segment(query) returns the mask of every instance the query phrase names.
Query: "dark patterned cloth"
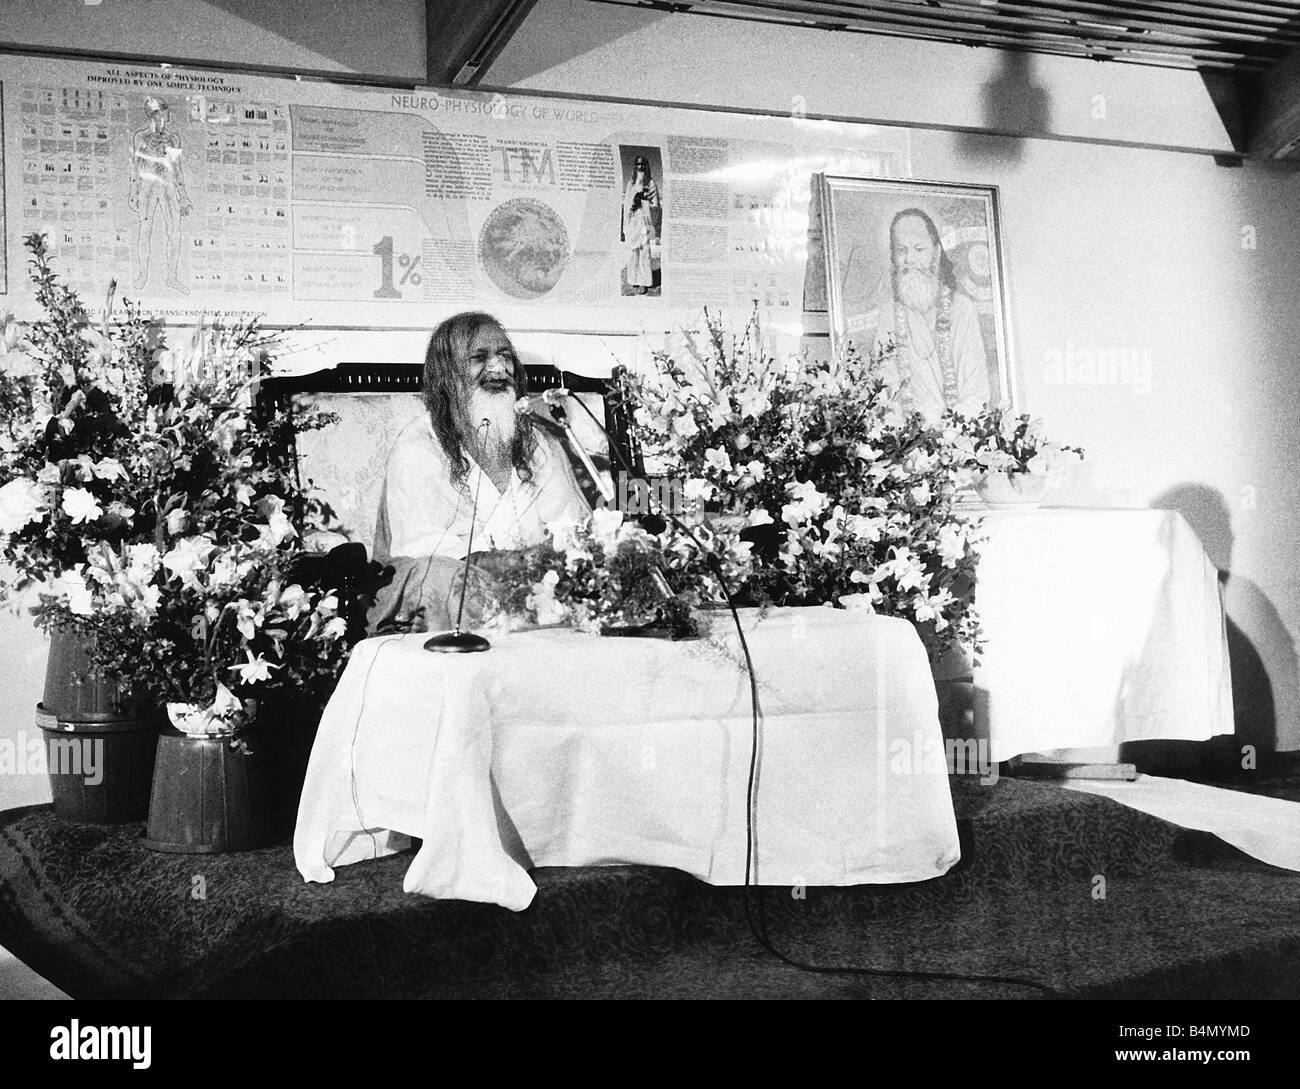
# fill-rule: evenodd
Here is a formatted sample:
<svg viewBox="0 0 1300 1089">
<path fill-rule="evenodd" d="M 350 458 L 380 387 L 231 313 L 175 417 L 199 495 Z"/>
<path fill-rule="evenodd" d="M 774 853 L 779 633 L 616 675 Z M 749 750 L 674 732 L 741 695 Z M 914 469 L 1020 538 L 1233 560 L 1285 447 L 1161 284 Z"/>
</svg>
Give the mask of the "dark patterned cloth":
<svg viewBox="0 0 1300 1089">
<path fill-rule="evenodd" d="M 74 997 L 1044 997 L 1039 991 L 1007 984 L 816 975 L 788 967 L 759 948 L 746 925 L 745 890 L 710 887 L 676 871 L 634 867 L 538 870 L 536 901 L 522 914 L 484 905 L 403 895 L 404 855 L 341 868 L 332 885 L 308 885 L 298 876 L 288 845 L 240 854 L 199 856 L 157 854 L 143 847 L 141 825 L 110 827 L 66 824 L 39 807 L 0 814 L 0 942 Z M 1215 839 L 1055 785 L 1004 779 L 993 787 L 953 780 L 964 860 L 945 877 L 909 886 L 754 890 L 773 944 L 789 956 L 822 964 L 1031 977 L 1067 997 L 1300 997 L 1300 876 L 1254 862 Z"/>
</svg>

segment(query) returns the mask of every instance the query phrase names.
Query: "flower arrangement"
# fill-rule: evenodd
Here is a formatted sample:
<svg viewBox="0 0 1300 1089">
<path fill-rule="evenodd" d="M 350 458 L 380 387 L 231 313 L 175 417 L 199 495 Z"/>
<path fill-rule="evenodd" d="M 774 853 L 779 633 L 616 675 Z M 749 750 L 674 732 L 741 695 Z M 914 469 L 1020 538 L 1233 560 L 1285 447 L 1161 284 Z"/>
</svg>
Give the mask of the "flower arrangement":
<svg viewBox="0 0 1300 1089">
<path fill-rule="evenodd" d="M 79 630 L 96 635 L 96 663 L 162 703 L 190 705 L 205 714 L 209 731 L 240 735 L 256 721 L 260 705 L 328 699 L 346 658 L 346 620 L 339 613 L 339 598 L 333 591 L 302 587 L 290 574 L 296 549 L 287 537 L 276 544 L 231 540 L 219 545 L 214 534 L 207 532 L 178 538 L 164 555 L 149 543 L 128 546 L 123 555 L 106 548 L 76 575 L 67 598 L 45 595 L 41 618 L 45 624 L 67 624 L 69 615 L 82 617 Z M 247 525 L 278 533 L 278 515 L 273 508 L 264 524 L 252 510 Z"/>
<path fill-rule="evenodd" d="M 0 370 L 0 401 L 5 413 L 0 437 L 0 556 L 17 576 L 10 589 L 57 576 L 85 562 L 87 546 L 103 541 L 115 542 L 125 537 L 136 511 L 125 502 L 123 455 L 131 446 L 132 425 L 144 415 L 151 349 L 149 326 L 129 304 L 112 340 L 107 321 L 97 331 L 86 319 L 77 296 L 60 284 L 49 265 L 41 236 L 30 237 L 36 297 L 48 316 L 24 333 L 13 319 L 5 320 Z"/>
<path fill-rule="evenodd" d="M 332 588 L 307 586 L 293 577 L 300 559 L 322 532 L 331 512 L 298 481 L 292 441 L 296 431 L 325 425 L 325 414 L 257 413 L 253 393 L 273 346 L 254 323 L 197 328 L 182 371 L 174 355 L 162 353 L 156 328 L 128 304 L 122 319 L 110 320 L 111 302 L 100 327 L 91 326 L 77 297 L 52 272 L 41 235 L 28 237 L 37 299 L 47 315 L 23 334 L 12 322 L 6 324 L 0 366 L 0 401 L 7 411 L 0 446 L 0 555 L 14 574 L 0 594 L 34 588 L 40 603 L 33 609 L 38 626 L 88 638 L 94 666 L 159 703 L 195 703 L 225 731 L 241 737 L 266 699 L 327 697 L 346 659 L 345 622 Z"/>
<path fill-rule="evenodd" d="M 1005 473 L 1011 476 L 1025 474 L 1044 475 L 1065 461 L 1084 457 L 1082 448 L 1049 442 L 1044 435 L 1042 421 L 1025 414 L 1014 416 L 1004 406 L 988 406 L 970 418 L 955 412 L 946 413 L 945 419 L 949 426 L 958 428 L 970 441 L 970 467 L 977 472 Z"/>
<path fill-rule="evenodd" d="M 938 658 L 956 639 L 978 648 L 978 623 L 973 607 L 974 573 L 978 560 L 976 528 L 953 509 L 968 454 L 957 426 L 930 426 L 919 413 L 905 411 L 885 376 L 889 343 L 866 356 L 852 351 L 830 364 L 798 359 L 785 366 L 761 348 L 754 323 L 729 344 L 720 323 L 709 318 L 705 340 L 687 335 L 682 351 L 657 353 L 650 373 L 626 376 L 621 394 L 643 430 L 647 459 L 665 474 L 681 479 L 688 517 L 707 522 L 727 513 L 743 525 L 742 536 L 754 544 L 753 563 L 739 593 L 754 604 L 853 606 L 912 620 L 932 655 Z"/>
<path fill-rule="evenodd" d="M 584 631 L 607 634 L 658 627 L 674 638 L 690 637 L 699 633 L 693 611 L 704 604 L 719 604 L 724 600 L 718 572 L 731 584 L 741 584 L 750 572 L 750 546 L 733 531 L 717 531 L 703 525 L 688 533 L 672 525 L 655 534 L 617 510 L 597 509 L 583 523 L 555 523 L 549 526 L 550 542 L 518 552 L 496 553 L 479 562 L 493 576 L 495 594 L 486 611 L 502 626 L 568 624 Z"/>
</svg>

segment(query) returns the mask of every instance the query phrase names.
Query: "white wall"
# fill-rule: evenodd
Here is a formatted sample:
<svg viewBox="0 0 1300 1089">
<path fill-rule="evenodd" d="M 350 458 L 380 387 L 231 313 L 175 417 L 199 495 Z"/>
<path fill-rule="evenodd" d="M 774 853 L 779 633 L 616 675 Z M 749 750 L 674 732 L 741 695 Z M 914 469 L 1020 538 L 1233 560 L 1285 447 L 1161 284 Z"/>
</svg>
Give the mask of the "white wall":
<svg viewBox="0 0 1300 1089">
<path fill-rule="evenodd" d="M 409 82 L 425 80 L 425 0 L 38 0 L 0 0 L 0 45 L 118 54 L 161 60 L 241 64 L 311 72 L 353 73 Z"/>
<path fill-rule="evenodd" d="M 917 176 L 998 184 L 1002 200 L 1015 352 L 1024 404 L 1088 451 L 1086 482 L 1067 498 L 1086 503 L 1178 506 L 1201 533 L 1212 560 L 1231 573 L 1226 592 L 1228 615 L 1260 658 L 1273 694 L 1278 741 L 1286 748 L 1300 748 L 1300 692 L 1295 641 L 1300 629 L 1300 584 L 1295 565 L 1300 528 L 1300 494 L 1293 469 L 1300 459 L 1300 300 L 1295 287 L 1295 255 L 1300 249 L 1300 175 L 1218 167 L 1211 159 L 1183 154 L 1044 141 L 969 140 L 942 133 L 923 133 L 913 140 L 913 169 Z M 1133 349 L 1150 357 L 1150 387 L 1064 385 L 1045 363 L 1072 343 L 1077 347 Z M 1243 248 L 1243 228 L 1253 228 L 1256 249 Z"/>
<path fill-rule="evenodd" d="M 723 106 L 785 115 L 796 109 L 811 115 L 910 125 L 1129 142 L 1227 152 L 1233 147 L 1199 76 L 1194 72 L 975 48 L 894 37 L 880 37 L 589 3 L 584 0 L 540 0 L 519 31 L 482 79 L 485 83 L 502 87 L 624 97 L 638 101 Z"/>
<path fill-rule="evenodd" d="M 1300 251 L 1300 176 L 1260 166 L 1221 167 L 1207 154 L 1102 144 L 1096 140 L 1220 152 L 1232 148 L 1204 85 L 1195 73 L 1049 57 L 1017 58 L 1004 52 L 590 5 L 573 0 L 543 0 L 485 78 L 496 87 L 788 112 L 797 100 L 810 113 L 913 125 L 912 166 L 916 178 L 997 184 L 1001 192 L 1015 359 L 1024 406 L 1045 417 L 1051 431 L 1088 448 L 1086 471 L 1067 501 L 1124 505 L 1173 504 L 1187 513 L 1220 569 L 1231 571 L 1226 590 L 1229 618 L 1243 635 L 1245 657 L 1258 656 L 1253 699 L 1271 692 L 1280 747 L 1300 749 L 1300 684 L 1295 641 L 1300 633 L 1300 581 L 1295 564 L 1300 533 L 1300 310 L 1296 256 Z M 1150 388 L 1052 384 L 1044 361 L 1069 346 L 1136 349 L 1151 356 Z M 964 128 L 1036 133 L 1030 140 L 952 130 Z M 1095 95 L 1105 97 L 1105 119 L 1092 117 Z"/>
<path fill-rule="evenodd" d="M 10 606 L 0 606 L 0 681 L 0 746 L 4 747 L 0 759 L 14 759 L 20 762 L 0 775 L 0 810 L 20 806 L 48 802 L 51 798 L 48 778 L 43 770 L 33 773 L 24 769 L 25 755 L 32 741 L 43 743 L 43 735 L 35 723 L 35 709 L 42 695 L 49 641 L 36 631 L 27 615 L 15 612 Z"/>
</svg>

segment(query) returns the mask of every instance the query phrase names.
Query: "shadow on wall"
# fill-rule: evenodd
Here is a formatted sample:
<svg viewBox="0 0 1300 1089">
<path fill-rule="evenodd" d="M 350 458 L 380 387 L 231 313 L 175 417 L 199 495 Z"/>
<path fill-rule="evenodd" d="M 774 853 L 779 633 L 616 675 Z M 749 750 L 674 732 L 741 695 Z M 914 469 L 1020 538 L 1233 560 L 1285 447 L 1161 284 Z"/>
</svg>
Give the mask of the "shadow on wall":
<svg viewBox="0 0 1300 1089">
<path fill-rule="evenodd" d="M 1231 764 L 1214 760 L 1215 769 L 1205 767 L 1203 759 L 1191 761 L 1219 774 L 1240 772 L 1241 746 L 1252 745 L 1260 758 L 1276 752 L 1280 740 L 1294 748 L 1295 715 L 1300 714 L 1300 671 L 1297 667 L 1295 644 L 1275 608 L 1258 585 L 1230 570 L 1234 540 L 1230 507 L 1220 492 L 1203 484 L 1187 483 L 1174 486 L 1151 501 L 1152 508 L 1180 511 L 1196 534 L 1218 573 L 1224 595 L 1235 726 L 1232 753 L 1227 754 L 1222 743 L 1208 742 L 1201 747 L 1203 757 L 1205 745 L 1231 760 Z M 1188 772 L 1189 742 L 1155 742 L 1142 745 L 1142 763 L 1167 765 L 1150 771 Z"/>
<path fill-rule="evenodd" d="M 422 50 L 407 45 L 413 36 L 423 38 L 423 28 L 416 3 L 390 4 L 379 10 L 391 20 L 409 16 L 409 25 L 401 27 L 369 24 L 365 5 L 322 5 L 295 1 L 268 4 L 263 0 L 205 0 L 209 5 L 225 11 L 251 26 L 338 63 L 346 70 L 371 74 L 396 73 L 392 55 L 393 50 L 402 51 L 401 75 L 407 78 L 423 74 Z M 363 33 L 368 24 L 372 33 Z"/>
<path fill-rule="evenodd" d="M 993 133 L 1014 137 L 1038 136 L 1052 131 L 1051 97 L 1047 89 L 1034 81 L 1034 55 L 1026 52 L 1004 50 L 999 52 L 999 67 L 997 75 L 982 87 L 982 125 Z M 958 135 L 955 147 L 959 155 L 976 160 L 996 160 L 1002 163 L 1018 161 L 1022 152 L 1019 139 L 992 139 L 986 134 L 965 132 Z"/>
<path fill-rule="evenodd" d="M 660 25 L 676 18 L 677 12 L 666 5 L 631 7 L 603 10 L 601 6 L 587 4 L 583 18 L 563 21 L 561 34 L 552 25 L 556 20 L 538 19 L 535 35 L 531 26 L 513 38 L 500 59 L 488 72 L 487 79 L 495 84 L 517 84 L 562 67 L 568 62 L 600 52 L 621 38 L 635 38 L 656 27 L 664 31 L 664 39 L 675 42 L 678 38 L 676 26 Z M 624 77 L 624 86 L 613 93 L 653 105 L 658 103 L 641 98 L 642 87 Z M 429 8 L 431 21 L 437 17 L 439 9 L 453 9 L 462 5 L 436 0 Z M 681 99 L 690 99 L 690 89 L 684 87 Z M 649 60 L 642 50 L 640 56 Z M 234 0 L 220 0 L 228 4 Z"/>
</svg>

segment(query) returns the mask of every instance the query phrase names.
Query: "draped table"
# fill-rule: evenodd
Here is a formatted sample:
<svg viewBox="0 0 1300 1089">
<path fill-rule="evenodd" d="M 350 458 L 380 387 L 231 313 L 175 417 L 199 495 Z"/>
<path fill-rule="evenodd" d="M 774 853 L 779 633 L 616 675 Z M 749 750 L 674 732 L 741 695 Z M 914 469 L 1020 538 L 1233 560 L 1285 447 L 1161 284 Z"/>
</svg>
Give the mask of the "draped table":
<svg viewBox="0 0 1300 1089">
<path fill-rule="evenodd" d="M 689 641 L 597 637 L 562 628 L 500 634 L 485 654 L 435 654 L 423 651 L 424 634 L 373 638 L 358 644 L 323 717 L 308 768 L 294 839 L 296 865 L 307 881 L 330 882 L 335 867 L 404 850 L 413 836 L 422 842 L 404 877 L 405 891 L 524 908 L 534 895 L 531 867 L 642 864 L 678 868 L 714 886 L 745 881 L 747 792 L 752 735 L 749 679 L 730 614 L 717 613 L 705 638 Z M 924 648 L 906 621 L 828 609 L 777 609 L 764 616 L 741 610 L 758 680 L 761 715 L 755 808 L 753 884 L 807 886 L 919 881 L 944 874 L 960 857 L 932 676 Z"/>
<path fill-rule="evenodd" d="M 1234 729 L 1225 620 L 1217 572 L 1182 514 L 1167 510 L 1038 509 L 991 512 L 981 515 L 989 534 L 977 572 L 976 603 L 987 645 L 974 672 L 976 731 L 988 741 L 991 760 L 1002 761 L 1021 754 L 1068 749 L 1107 749 L 1101 758 L 1114 760 L 1122 742 L 1155 739 L 1202 741 Z"/>
</svg>

